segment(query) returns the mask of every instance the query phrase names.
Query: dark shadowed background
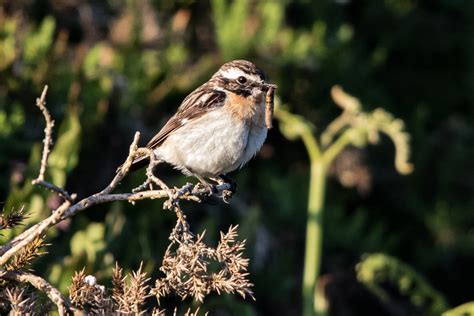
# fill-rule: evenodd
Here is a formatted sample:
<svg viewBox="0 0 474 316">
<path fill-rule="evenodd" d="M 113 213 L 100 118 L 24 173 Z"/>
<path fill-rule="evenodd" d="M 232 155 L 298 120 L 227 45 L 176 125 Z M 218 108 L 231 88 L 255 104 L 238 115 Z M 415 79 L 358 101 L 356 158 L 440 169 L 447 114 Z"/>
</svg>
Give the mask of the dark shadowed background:
<svg viewBox="0 0 474 316">
<path fill-rule="evenodd" d="M 30 213 L 29 224 L 38 221 L 61 202 L 56 196 L 28 184 L 38 171 L 44 121 L 34 102 L 45 84 L 49 84 L 48 106 L 56 122 L 56 148 L 50 159 L 49 180 L 83 197 L 99 191 L 110 181 L 117 167 L 124 161 L 135 130 L 142 132 L 142 144 L 151 138 L 172 114 L 187 94 L 208 79 L 222 63 L 234 59 L 250 59 L 265 71 L 271 82 L 278 84 L 277 96 L 288 108 L 314 122 L 317 134 L 341 112 L 330 99 L 329 89 L 336 83 L 360 99 L 367 111 L 382 107 L 404 121 L 411 138 L 414 173 L 401 177 L 393 167 L 394 145 L 384 137 L 378 146 L 346 149 L 335 162 L 328 184 L 325 208 L 321 286 L 325 286 L 330 315 L 435 315 L 422 293 L 408 284 L 381 283 L 385 295 L 381 296 L 357 281 L 355 267 L 365 253 L 387 253 L 410 266 L 453 307 L 474 299 L 474 6 L 472 1 L 451 0 L 309 1 L 200 1 L 118 0 L 96 1 L 4 1 L 0 4 L 0 207 L 6 210 L 23 205 Z M 183 206 L 194 232 L 205 230 L 208 243 L 217 243 L 219 230 L 226 230 L 230 224 L 240 224 L 240 238 L 246 238 L 256 302 L 229 295 L 209 297 L 203 308 L 219 315 L 300 315 L 309 166 L 304 144 L 284 139 L 276 121 L 262 150 L 244 169 L 233 173 L 239 190 L 228 206 L 220 201 L 197 205 L 189 203 Z M 137 268 L 142 260 L 146 270 L 156 276 L 175 216 L 162 208 L 162 201 L 145 201 L 132 205 L 123 201 L 95 207 L 58 226 L 48 237 L 48 254 L 37 261 L 34 269 L 65 292 L 73 271 L 83 268 L 107 284 L 116 260 L 128 270 Z M 181 185 L 190 180 L 165 165 L 157 171 L 169 185 Z M 144 172 L 128 176 L 119 189 L 124 193 L 143 182 Z M 4 232 L 2 242 L 11 238 L 13 232 Z M 356 181 L 341 181 L 349 173 Z M 169 307 L 180 301 L 170 299 Z"/>
</svg>

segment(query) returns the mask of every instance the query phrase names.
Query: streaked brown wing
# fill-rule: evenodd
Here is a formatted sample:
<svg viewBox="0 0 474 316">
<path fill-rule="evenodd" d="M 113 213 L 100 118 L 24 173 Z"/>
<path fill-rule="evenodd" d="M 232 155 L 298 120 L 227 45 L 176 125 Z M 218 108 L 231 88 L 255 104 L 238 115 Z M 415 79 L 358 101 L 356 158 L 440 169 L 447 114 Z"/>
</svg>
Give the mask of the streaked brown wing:
<svg viewBox="0 0 474 316">
<path fill-rule="evenodd" d="M 209 86 L 203 85 L 195 90 L 186 97 L 178 109 L 177 113 L 172 117 L 168 121 L 160 131 L 149 142 L 146 147 L 153 149 L 157 147 L 174 131 L 187 124 L 191 123 L 194 119 L 198 118 L 210 110 L 224 105 L 225 101 L 226 95 L 223 91 L 215 90 L 211 90 Z"/>
</svg>

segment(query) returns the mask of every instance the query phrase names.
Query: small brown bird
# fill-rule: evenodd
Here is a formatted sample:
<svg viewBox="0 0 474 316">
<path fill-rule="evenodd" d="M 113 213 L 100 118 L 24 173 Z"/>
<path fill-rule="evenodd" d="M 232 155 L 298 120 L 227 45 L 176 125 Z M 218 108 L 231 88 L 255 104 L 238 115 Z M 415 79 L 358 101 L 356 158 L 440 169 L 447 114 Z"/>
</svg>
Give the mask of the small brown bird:
<svg viewBox="0 0 474 316">
<path fill-rule="evenodd" d="M 259 150 L 263 144 L 267 135 L 267 127 L 265 123 L 265 97 L 268 90 L 275 89 L 276 85 L 266 83 L 264 73 L 254 64 L 245 60 L 235 60 L 225 64 L 205 83 L 189 94 L 184 100 L 176 113 L 149 142 L 146 147 L 152 149 L 159 160 L 169 163 L 189 176 L 194 176 L 212 192 L 213 188 L 204 178 L 208 178 L 218 182 L 218 177 L 226 182 L 231 181 L 224 175 L 245 165 Z M 143 156 L 135 159 L 132 164 L 132 168 L 136 169 L 145 166 L 148 162 L 148 157 Z"/>
</svg>

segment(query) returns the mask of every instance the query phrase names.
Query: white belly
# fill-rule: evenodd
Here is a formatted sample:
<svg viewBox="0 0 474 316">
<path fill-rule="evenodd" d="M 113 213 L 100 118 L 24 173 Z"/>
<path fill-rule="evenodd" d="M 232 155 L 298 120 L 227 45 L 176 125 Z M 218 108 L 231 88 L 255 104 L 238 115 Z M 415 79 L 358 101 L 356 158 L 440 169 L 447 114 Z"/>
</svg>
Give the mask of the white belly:
<svg viewBox="0 0 474 316">
<path fill-rule="evenodd" d="M 267 130 L 265 126 L 251 132 L 247 123 L 239 121 L 232 117 L 225 109 L 221 108 L 209 112 L 190 124 L 188 123 L 171 134 L 163 144 L 155 150 L 155 154 L 161 159 L 171 164 L 186 173 L 194 173 L 206 177 L 213 177 L 230 172 L 242 166 L 250 160 L 262 146 L 267 134 Z"/>
</svg>

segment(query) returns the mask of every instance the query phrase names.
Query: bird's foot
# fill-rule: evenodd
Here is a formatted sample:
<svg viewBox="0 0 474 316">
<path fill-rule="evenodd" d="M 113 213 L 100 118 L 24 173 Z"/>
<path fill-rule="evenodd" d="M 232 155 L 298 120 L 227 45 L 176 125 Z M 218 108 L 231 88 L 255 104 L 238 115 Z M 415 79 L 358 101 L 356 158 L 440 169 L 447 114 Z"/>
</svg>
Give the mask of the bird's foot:
<svg viewBox="0 0 474 316">
<path fill-rule="evenodd" d="M 198 191 L 200 191 L 204 190 L 207 194 L 209 197 L 217 193 L 218 191 L 215 185 L 213 185 L 208 182 L 203 178 L 199 176 L 196 176 L 200 182 L 197 186 L 196 185 Z"/>
<path fill-rule="evenodd" d="M 202 185 L 203 187 L 209 197 L 219 192 L 218 191 L 216 187 L 216 186 L 206 182 L 205 185 L 203 182 Z"/>
<path fill-rule="evenodd" d="M 220 184 L 226 184 L 230 185 L 230 188 L 222 191 L 222 198 L 225 203 L 229 203 L 233 195 L 236 191 L 237 187 L 237 183 L 232 179 L 226 175 L 224 174 L 219 176 L 219 178 L 213 180 Z"/>
</svg>

